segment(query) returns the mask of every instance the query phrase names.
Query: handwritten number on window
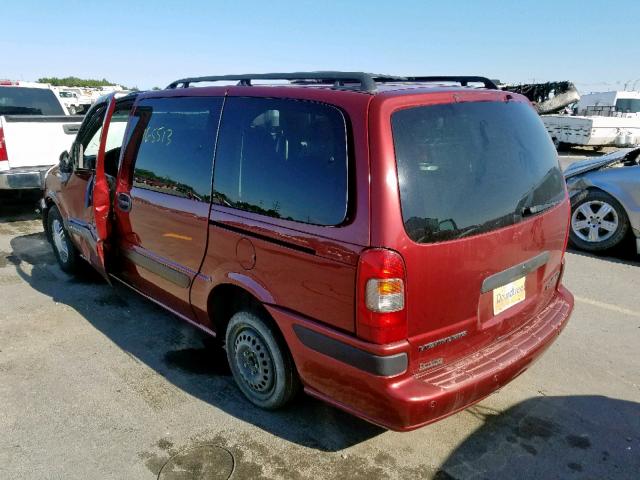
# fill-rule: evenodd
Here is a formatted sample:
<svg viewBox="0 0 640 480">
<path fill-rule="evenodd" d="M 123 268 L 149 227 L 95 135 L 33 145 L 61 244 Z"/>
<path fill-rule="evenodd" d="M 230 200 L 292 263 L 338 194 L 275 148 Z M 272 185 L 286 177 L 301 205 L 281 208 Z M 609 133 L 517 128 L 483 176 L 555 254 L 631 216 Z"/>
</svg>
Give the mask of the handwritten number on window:
<svg viewBox="0 0 640 480">
<path fill-rule="evenodd" d="M 173 129 L 162 126 L 161 127 L 149 128 L 145 129 L 143 136 L 143 143 L 157 143 L 161 144 L 165 146 L 169 146 L 172 143 Z"/>
</svg>

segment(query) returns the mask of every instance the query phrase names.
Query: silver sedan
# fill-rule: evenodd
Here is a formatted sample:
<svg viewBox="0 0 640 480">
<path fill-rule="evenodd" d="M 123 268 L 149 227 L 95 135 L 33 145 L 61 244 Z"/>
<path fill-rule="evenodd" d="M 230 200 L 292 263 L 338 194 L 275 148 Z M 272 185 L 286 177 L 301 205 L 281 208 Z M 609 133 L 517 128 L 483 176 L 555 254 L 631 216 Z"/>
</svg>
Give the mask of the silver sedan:
<svg viewBox="0 0 640 480">
<path fill-rule="evenodd" d="M 629 233 L 635 237 L 637 251 L 640 255 L 640 147 L 620 150 L 604 156 L 574 163 L 567 168 L 564 173 L 568 188 L 572 207 L 570 237 L 572 244 L 579 248 L 593 252 L 606 250 L 618 245 Z"/>
</svg>

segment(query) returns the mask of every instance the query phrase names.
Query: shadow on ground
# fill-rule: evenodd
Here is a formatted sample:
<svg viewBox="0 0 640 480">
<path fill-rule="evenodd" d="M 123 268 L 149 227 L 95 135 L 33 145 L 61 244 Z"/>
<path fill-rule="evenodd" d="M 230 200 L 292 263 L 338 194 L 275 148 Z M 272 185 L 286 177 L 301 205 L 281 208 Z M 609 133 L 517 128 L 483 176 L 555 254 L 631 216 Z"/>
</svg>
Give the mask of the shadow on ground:
<svg viewBox="0 0 640 480">
<path fill-rule="evenodd" d="M 526 400 L 503 412 L 499 412 L 476 406 L 466 410 L 483 420 L 483 425 L 462 442 L 442 465 L 434 478 L 445 479 L 498 479 L 562 479 L 566 478 L 637 479 L 640 471 L 640 404 L 601 396 L 578 396 L 546 397 L 542 396 Z"/>
<path fill-rule="evenodd" d="M 383 429 L 372 425 L 318 401 L 302 395 L 291 407 L 281 411 L 266 412 L 254 406 L 245 399 L 236 387 L 230 374 L 225 352 L 208 336 L 122 286 L 111 287 L 87 266 L 78 277 L 66 276 L 58 269 L 50 246 L 43 232 L 13 237 L 10 242 L 12 250 L 3 260 L 16 265 L 17 273 L 36 290 L 49 296 L 52 300 L 72 307 L 120 348 L 135 357 L 184 391 L 234 416 L 291 442 L 322 451 L 338 451 L 383 433 Z"/>
<path fill-rule="evenodd" d="M 568 251 L 574 254 L 616 263 L 634 266 L 640 266 L 640 255 L 636 249 L 636 238 L 632 235 L 628 235 L 619 245 L 609 250 L 597 253 L 593 253 L 578 249 L 570 245 Z"/>
<path fill-rule="evenodd" d="M 24 191 L 0 191 L 0 217 L 3 223 L 7 223 L 19 221 L 38 219 L 39 215 L 36 212 L 40 198 L 43 196 L 41 191 L 26 190 Z"/>
</svg>

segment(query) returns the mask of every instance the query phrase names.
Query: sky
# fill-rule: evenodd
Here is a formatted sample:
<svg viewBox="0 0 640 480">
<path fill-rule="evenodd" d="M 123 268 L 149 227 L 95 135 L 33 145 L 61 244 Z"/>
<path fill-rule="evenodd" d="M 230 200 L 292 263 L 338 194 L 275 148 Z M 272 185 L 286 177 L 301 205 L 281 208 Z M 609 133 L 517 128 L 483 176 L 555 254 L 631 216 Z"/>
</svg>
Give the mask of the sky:
<svg viewBox="0 0 640 480">
<path fill-rule="evenodd" d="M 177 78 L 205 75 L 314 70 L 344 70 L 407 75 L 482 75 L 512 83 L 572 80 L 582 93 L 625 88 L 636 82 L 640 90 L 640 0 L 595 1 L 545 0 L 497 1 L 493 0 L 327 1 L 234 0 L 226 2 L 210 0 L 47 1 L 5 0 L 0 8 L 0 78 L 31 80 L 46 76 L 100 78 L 142 89 L 165 86 Z"/>
</svg>

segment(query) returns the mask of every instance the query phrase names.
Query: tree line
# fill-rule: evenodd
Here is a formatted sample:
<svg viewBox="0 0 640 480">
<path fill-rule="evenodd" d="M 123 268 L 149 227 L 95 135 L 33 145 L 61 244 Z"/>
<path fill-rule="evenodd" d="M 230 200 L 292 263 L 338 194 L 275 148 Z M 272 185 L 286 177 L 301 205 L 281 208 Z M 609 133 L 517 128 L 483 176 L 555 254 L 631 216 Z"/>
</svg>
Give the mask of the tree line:
<svg viewBox="0 0 640 480">
<path fill-rule="evenodd" d="M 65 78 L 53 77 L 43 77 L 36 80 L 41 83 L 47 83 L 53 86 L 83 87 L 91 87 L 114 86 L 116 84 L 104 78 L 100 80 L 98 79 L 82 79 L 74 76 L 64 77 Z M 123 86 L 123 88 L 128 89 L 127 87 Z"/>
</svg>

